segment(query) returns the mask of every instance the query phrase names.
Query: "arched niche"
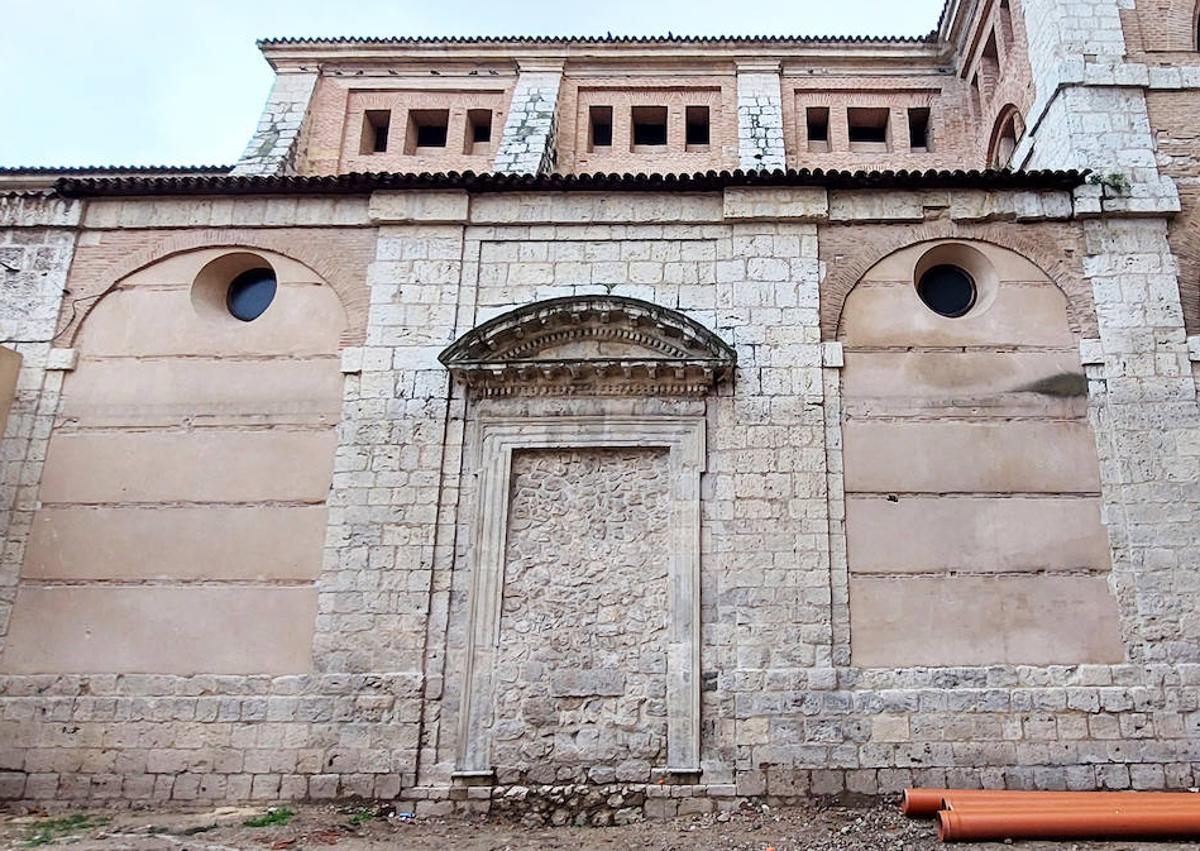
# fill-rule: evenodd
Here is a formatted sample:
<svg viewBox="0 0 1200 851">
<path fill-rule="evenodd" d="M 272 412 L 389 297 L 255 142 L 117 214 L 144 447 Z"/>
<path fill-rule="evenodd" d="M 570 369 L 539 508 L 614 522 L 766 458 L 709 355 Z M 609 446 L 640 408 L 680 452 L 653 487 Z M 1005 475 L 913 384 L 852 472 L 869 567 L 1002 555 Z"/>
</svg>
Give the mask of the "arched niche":
<svg viewBox="0 0 1200 851">
<path fill-rule="evenodd" d="M 244 246 L 218 246 L 176 252 L 111 283 L 81 325 L 74 339 L 78 365 L 64 380 L 57 420 L 52 432 L 3 667 L 19 672 L 302 673 L 309 669 L 316 604 L 315 581 L 322 563 L 326 512 L 342 399 L 339 348 L 347 317 L 336 292 L 307 265 L 281 253 Z M 271 301 L 253 321 L 238 320 L 228 309 L 229 287 L 241 274 L 265 269 L 274 280 Z"/>
<path fill-rule="evenodd" d="M 451 630 L 464 641 L 447 652 L 454 660 L 446 690 L 462 697 L 442 718 L 458 716 L 452 770 L 463 781 L 491 776 L 502 782 L 534 782 L 548 766 L 582 782 L 592 764 L 618 764 L 636 751 L 649 768 L 692 778 L 700 772 L 700 479 L 706 464 L 706 420 L 699 399 L 732 375 L 736 359 L 733 349 L 707 328 L 680 312 L 632 298 L 594 295 L 540 301 L 495 317 L 464 334 L 441 354 L 441 361 L 474 397 L 535 396 L 539 399 L 489 399 L 470 407 L 467 454 L 473 474 L 464 481 L 467 547 L 460 568 L 469 578 L 468 598 Z M 614 729 L 611 753 L 585 735 L 577 748 L 554 749 L 575 737 L 578 714 L 558 711 L 581 699 L 594 700 L 600 716 L 587 723 Z M 612 707 L 630 702 L 646 713 L 636 736 L 620 732 Z M 536 676 L 514 683 L 509 672 L 535 658 Z M 538 634 L 530 624 L 562 623 L 564 628 Z M 629 396 L 668 397 L 629 406 Z"/>
<path fill-rule="evenodd" d="M 851 661 L 864 667 L 1119 662 L 1123 654 L 1116 603 L 1108 588 L 1109 548 L 1101 517 L 1100 475 L 1095 440 L 1089 424 L 1087 386 L 1064 294 L 1038 266 L 1014 251 L 979 241 L 947 239 L 908 246 L 887 256 L 866 271 L 846 298 L 838 335 L 844 350 L 841 390 Z M 922 300 L 922 277 L 940 265 L 961 269 L 976 290 L 970 308 L 960 315 L 943 315 Z"/>
</svg>

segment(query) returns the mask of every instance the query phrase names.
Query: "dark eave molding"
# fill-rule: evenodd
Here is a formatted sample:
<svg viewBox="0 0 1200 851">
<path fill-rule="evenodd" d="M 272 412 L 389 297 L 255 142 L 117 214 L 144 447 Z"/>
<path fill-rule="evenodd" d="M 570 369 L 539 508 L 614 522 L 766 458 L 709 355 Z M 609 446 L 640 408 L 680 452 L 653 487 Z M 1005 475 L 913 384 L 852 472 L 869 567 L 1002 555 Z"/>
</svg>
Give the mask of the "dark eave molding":
<svg viewBox="0 0 1200 851">
<path fill-rule="evenodd" d="M 419 173 L 352 173 L 330 176 L 249 176 L 213 175 L 94 177 L 63 176 L 52 183 L 56 192 L 65 197 L 103 197 L 237 195 L 364 195 L 379 190 L 462 190 L 474 193 L 505 192 L 713 192 L 732 187 L 821 187 L 829 189 L 927 189 L 950 188 L 1006 190 L 1070 190 L 1084 182 L 1087 172 L 1048 170 L 1019 171 L 995 170 L 862 171 L 790 169 L 767 171 L 714 171 L 676 174 L 644 173 L 545 174 L 541 175 L 459 172 Z"/>
</svg>

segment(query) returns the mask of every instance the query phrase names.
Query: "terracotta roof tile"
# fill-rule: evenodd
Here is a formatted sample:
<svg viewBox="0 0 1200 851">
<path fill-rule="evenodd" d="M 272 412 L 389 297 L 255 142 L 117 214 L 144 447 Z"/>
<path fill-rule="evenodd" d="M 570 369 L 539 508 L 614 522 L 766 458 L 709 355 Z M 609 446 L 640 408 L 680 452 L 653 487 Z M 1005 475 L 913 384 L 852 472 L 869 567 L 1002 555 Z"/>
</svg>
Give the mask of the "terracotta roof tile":
<svg viewBox="0 0 1200 851">
<path fill-rule="evenodd" d="M 364 194 L 381 189 L 460 189 L 475 192 L 558 191 L 712 191 L 739 186 L 819 186 L 831 188 L 923 188 L 1069 189 L 1081 184 L 1087 172 L 1042 170 L 1032 171 L 1009 171 L 1005 170 L 853 171 L 793 169 L 768 171 L 715 171 L 675 174 L 646 173 L 632 174 L 603 173 L 524 175 L 464 172 L 416 173 L 353 173 L 331 176 L 249 176 L 215 175 L 96 177 L 60 177 L 53 186 L 61 195 L 73 197 L 98 196 L 192 195 Z"/>
<path fill-rule="evenodd" d="M 545 36 L 523 35 L 501 36 L 414 36 L 368 37 L 346 36 L 320 37 L 276 37 L 260 39 L 257 43 L 260 48 L 277 46 L 302 45 L 320 46 L 353 44 L 372 45 L 484 45 L 507 44 L 537 45 L 612 44 L 703 44 L 774 45 L 828 43 L 923 43 L 936 42 L 938 34 L 936 30 L 921 36 L 806 35 L 736 35 L 694 36 L 673 34 L 641 36 L 620 35 L 588 36 Z"/>
</svg>

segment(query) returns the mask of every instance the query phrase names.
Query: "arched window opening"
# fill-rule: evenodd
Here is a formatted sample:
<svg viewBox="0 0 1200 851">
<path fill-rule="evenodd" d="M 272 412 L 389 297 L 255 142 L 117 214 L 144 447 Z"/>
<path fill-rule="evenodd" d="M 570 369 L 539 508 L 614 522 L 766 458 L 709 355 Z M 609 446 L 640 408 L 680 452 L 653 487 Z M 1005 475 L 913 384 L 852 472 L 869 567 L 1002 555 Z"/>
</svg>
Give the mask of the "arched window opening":
<svg viewBox="0 0 1200 851">
<path fill-rule="evenodd" d="M 988 167 L 993 168 L 1004 168 L 1010 165 L 1017 145 L 1024 134 L 1024 124 L 1020 114 L 1015 106 L 1009 105 L 1000 112 L 993 130 L 988 151 Z"/>
</svg>

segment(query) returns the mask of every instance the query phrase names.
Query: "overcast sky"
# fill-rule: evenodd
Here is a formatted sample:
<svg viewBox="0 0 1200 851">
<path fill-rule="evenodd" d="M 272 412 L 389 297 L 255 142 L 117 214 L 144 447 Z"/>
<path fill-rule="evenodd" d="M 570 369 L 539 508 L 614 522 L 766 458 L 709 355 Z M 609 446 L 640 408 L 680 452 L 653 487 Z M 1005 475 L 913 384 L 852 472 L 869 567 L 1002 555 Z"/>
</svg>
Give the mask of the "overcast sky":
<svg viewBox="0 0 1200 851">
<path fill-rule="evenodd" d="M 233 163 L 252 132 L 271 83 L 271 71 L 254 46 L 257 38 L 269 36 L 583 34 L 820 34 L 921 35 L 933 29 L 943 0 L 772 0 L 705 2 L 698 0 L 291 0 L 0 0 L 0 165 L 165 164 Z"/>
</svg>

